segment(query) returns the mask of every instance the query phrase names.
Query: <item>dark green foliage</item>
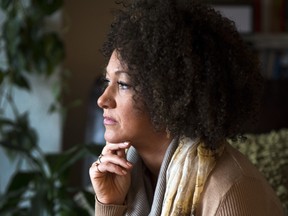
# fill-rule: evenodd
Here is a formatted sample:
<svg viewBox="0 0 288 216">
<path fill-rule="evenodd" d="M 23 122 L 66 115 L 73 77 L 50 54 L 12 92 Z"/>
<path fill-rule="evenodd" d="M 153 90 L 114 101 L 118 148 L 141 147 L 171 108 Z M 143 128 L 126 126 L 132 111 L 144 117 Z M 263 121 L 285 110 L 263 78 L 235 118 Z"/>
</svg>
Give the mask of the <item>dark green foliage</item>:
<svg viewBox="0 0 288 216">
<path fill-rule="evenodd" d="M 59 215 L 89 215 L 87 208 L 81 203 L 76 201 L 72 196 L 76 194 L 84 194 L 86 202 L 89 204 L 90 209 L 93 209 L 94 197 L 92 193 L 82 188 L 77 188 L 69 186 L 69 172 L 77 161 L 90 154 L 98 155 L 102 149 L 101 145 L 88 145 L 81 144 L 60 153 L 48 154 L 44 154 L 37 144 L 38 140 L 36 131 L 30 125 L 28 118 L 28 114 L 24 113 L 23 115 L 19 115 L 14 121 L 7 119 L 1 117 L 0 121 L 1 137 L 0 144 L 8 153 L 21 160 L 21 164 L 25 162 L 31 166 L 30 170 L 17 170 L 12 177 L 5 193 L 0 195 L 0 215 L 6 216 L 21 215 L 33 215 L 37 216 L 44 215 L 54 216 Z"/>
<path fill-rule="evenodd" d="M 1 39 L 5 42 L 2 48 L 7 59 L 7 69 L 0 71 L 1 76 L 0 81 L 7 77 L 13 84 L 25 89 L 29 89 L 29 83 L 25 77 L 25 73 L 34 73 L 43 74 L 49 76 L 52 74 L 58 64 L 63 60 L 64 54 L 63 44 L 58 35 L 54 32 L 50 32 L 43 28 L 47 15 L 50 15 L 56 11 L 62 6 L 62 0 L 46 1 L 42 0 L 32 1 L 31 4 L 25 5 L 23 0 L 17 0 L 13 1 L 1 1 L 1 7 L 5 14 L 6 18 L 3 24 Z"/>
<path fill-rule="evenodd" d="M 59 215 L 79 215 L 84 216 L 90 214 L 86 207 L 79 201 L 73 197 L 76 194 L 83 194 L 86 201 L 89 205 L 89 209 L 93 209 L 94 203 L 94 196 L 91 192 L 81 188 L 77 188 L 69 186 L 69 173 L 75 162 L 87 155 L 91 152 L 91 148 L 99 154 L 101 147 L 97 147 L 97 145 L 78 145 L 64 152 L 55 154 L 43 154 L 40 148 L 34 143 L 23 148 L 19 148 L 0 141 L 0 145 L 27 161 L 32 167 L 30 171 L 18 171 L 12 177 L 5 193 L 0 196 L 0 215 L 18 215 L 33 215 L 37 216 L 44 215 L 54 216 Z"/>
</svg>

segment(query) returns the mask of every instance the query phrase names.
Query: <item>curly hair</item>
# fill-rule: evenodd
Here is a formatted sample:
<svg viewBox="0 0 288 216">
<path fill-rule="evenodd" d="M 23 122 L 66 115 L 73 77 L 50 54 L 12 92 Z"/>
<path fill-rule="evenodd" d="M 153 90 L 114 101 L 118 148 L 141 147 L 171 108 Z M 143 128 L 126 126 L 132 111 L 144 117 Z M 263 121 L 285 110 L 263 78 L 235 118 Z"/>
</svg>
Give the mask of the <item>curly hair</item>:
<svg viewBox="0 0 288 216">
<path fill-rule="evenodd" d="M 259 65 L 257 57 L 243 40 L 237 31 L 233 22 L 220 14 L 211 7 L 192 0 L 139 0 L 127 5 L 121 10 L 116 15 L 102 49 L 104 56 L 109 57 L 116 49 L 121 59 L 128 66 L 131 79 L 138 99 L 144 101 L 145 107 L 148 111 L 155 129 L 168 129 L 172 135 L 183 135 L 194 138 L 201 137 L 208 148 L 215 149 L 219 141 L 225 138 L 237 137 L 242 134 L 254 118 L 259 104 L 262 82 L 262 78 L 259 72 Z"/>
</svg>

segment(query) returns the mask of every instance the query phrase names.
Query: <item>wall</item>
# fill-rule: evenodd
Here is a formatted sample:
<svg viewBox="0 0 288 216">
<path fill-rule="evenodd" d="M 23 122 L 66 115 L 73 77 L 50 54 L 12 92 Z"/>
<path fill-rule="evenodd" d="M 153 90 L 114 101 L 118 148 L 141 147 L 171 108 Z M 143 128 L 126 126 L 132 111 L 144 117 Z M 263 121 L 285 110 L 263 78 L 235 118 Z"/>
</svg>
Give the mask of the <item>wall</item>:
<svg viewBox="0 0 288 216">
<path fill-rule="evenodd" d="M 65 0 L 64 17 L 64 26 L 66 30 L 64 36 L 67 54 L 65 62 L 65 66 L 70 71 L 71 75 L 70 79 L 68 81 L 68 85 L 70 89 L 69 94 L 65 95 L 65 104 L 68 104 L 76 99 L 80 99 L 82 103 L 80 106 L 70 109 L 65 122 L 63 134 L 63 148 L 66 149 L 71 146 L 85 142 L 85 135 L 88 115 L 87 114 L 89 102 L 89 97 L 94 80 L 102 73 L 105 66 L 104 60 L 99 50 L 100 49 L 112 19 L 111 10 L 115 5 L 113 0 L 98 1 L 92 0 L 78 1 L 80 0 Z M 72 172 L 72 183 L 79 184 L 81 181 L 82 176 L 87 174 L 89 170 L 84 170 L 82 164 L 80 163 L 75 166 L 76 171 Z"/>
</svg>

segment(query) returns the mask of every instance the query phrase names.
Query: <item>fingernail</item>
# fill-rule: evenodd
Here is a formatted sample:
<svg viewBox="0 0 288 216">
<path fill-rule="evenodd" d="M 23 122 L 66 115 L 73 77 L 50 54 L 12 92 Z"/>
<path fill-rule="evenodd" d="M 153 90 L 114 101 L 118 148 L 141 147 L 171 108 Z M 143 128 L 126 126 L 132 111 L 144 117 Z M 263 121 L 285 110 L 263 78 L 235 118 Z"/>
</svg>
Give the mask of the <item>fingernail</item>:
<svg viewBox="0 0 288 216">
<path fill-rule="evenodd" d="M 126 175 L 127 173 L 127 171 L 123 170 L 122 169 L 122 173 Z"/>
<path fill-rule="evenodd" d="M 131 167 L 133 165 L 129 162 L 126 162 L 127 165 Z"/>
<path fill-rule="evenodd" d="M 129 142 L 125 142 L 122 144 L 126 145 L 129 145 Z"/>
</svg>

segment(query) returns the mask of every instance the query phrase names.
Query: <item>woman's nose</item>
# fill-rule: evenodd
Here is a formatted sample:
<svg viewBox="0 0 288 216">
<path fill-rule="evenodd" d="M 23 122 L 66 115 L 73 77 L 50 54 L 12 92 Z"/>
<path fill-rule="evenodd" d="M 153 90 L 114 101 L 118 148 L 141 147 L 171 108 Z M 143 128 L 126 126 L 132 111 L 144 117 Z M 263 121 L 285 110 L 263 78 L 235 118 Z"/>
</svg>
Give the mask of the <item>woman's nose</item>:
<svg viewBox="0 0 288 216">
<path fill-rule="evenodd" d="M 117 105 L 116 104 L 115 100 L 113 96 L 107 87 L 105 90 L 99 98 L 98 97 L 97 103 L 100 108 L 105 109 L 109 108 L 113 108 Z"/>
</svg>

